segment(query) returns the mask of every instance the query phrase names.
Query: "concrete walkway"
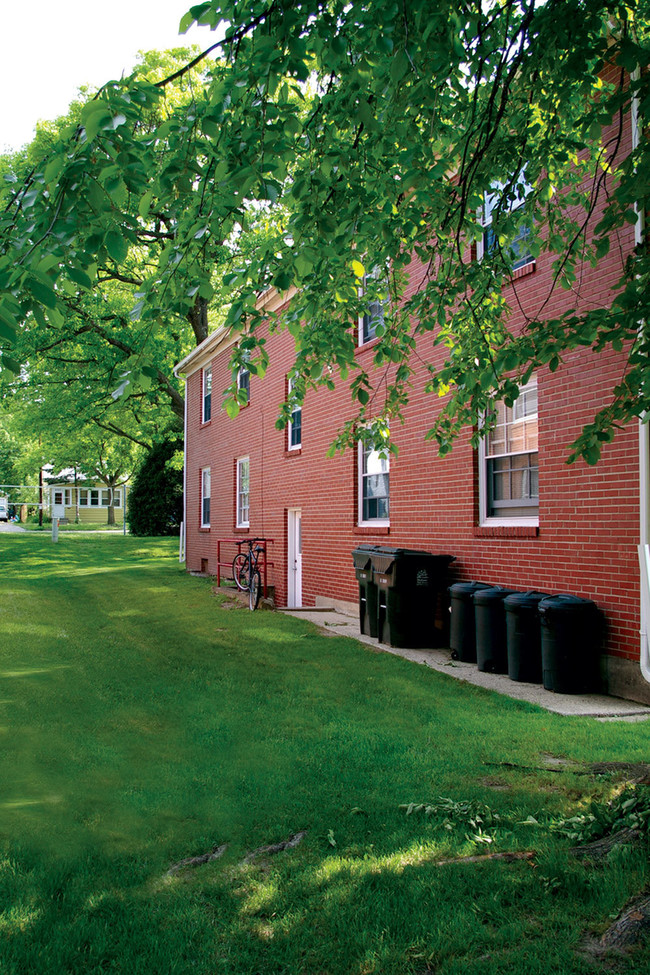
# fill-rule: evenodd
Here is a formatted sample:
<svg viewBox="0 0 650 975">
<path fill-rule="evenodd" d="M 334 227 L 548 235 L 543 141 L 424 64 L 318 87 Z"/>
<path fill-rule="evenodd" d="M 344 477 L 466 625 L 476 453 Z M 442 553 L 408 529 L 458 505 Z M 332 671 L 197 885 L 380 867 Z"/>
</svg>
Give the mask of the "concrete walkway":
<svg viewBox="0 0 650 975">
<path fill-rule="evenodd" d="M 561 694 L 546 690 L 540 685 L 513 681 L 506 675 L 479 672 L 475 664 L 452 660 L 449 649 L 414 650 L 393 648 L 359 632 L 358 619 L 333 610 L 323 609 L 297 609 L 280 611 L 312 622 L 331 635 L 352 637 L 378 651 L 390 653 L 424 665 L 455 678 L 519 700 L 530 702 L 552 712 L 568 716 L 582 716 L 606 720 L 641 721 L 650 719 L 650 707 L 630 701 L 599 694 Z"/>
</svg>

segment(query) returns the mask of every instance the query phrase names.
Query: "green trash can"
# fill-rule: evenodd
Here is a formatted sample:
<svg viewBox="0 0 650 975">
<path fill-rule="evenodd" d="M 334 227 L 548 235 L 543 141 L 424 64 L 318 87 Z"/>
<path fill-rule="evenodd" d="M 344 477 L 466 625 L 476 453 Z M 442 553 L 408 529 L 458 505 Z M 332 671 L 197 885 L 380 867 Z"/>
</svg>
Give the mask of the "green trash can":
<svg viewBox="0 0 650 975">
<path fill-rule="evenodd" d="M 531 590 L 510 594 L 504 601 L 506 616 L 508 675 L 512 680 L 520 682 L 542 683 L 541 630 L 538 610 L 539 602 L 550 594 Z"/>
<path fill-rule="evenodd" d="M 376 546 L 371 555 L 374 580 L 378 590 L 378 637 L 379 641 L 398 648 L 427 648 L 446 645 L 448 568 L 456 556 L 416 550 Z"/>
<path fill-rule="evenodd" d="M 475 614 L 473 597 L 477 591 L 494 588 L 493 584 L 474 581 L 466 581 L 453 584 L 449 590 L 451 619 L 449 644 L 454 658 L 464 662 L 476 662 L 476 643 Z"/>
<path fill-rule="evenodd" d="M 482 588 L 476 591 L 473 596 L 475 622 L 477 667 L 480 672 L 506 673 L 508 668 L 507 651 L 506 618 L 504 603 L 505 598 L 516 591 L 497 586 L 493 588 Z"/>
<path fill-rule="evenodd" d="M 598 686 L 598 665 L 601 637 L 601 617 L 595 602 L 570 594 L 556 594 L 543 599 L 539 604 L 543 681 L 544 689 L 561 693 L 584 693 L 596 690 Z"/>
<path fill-rule="evenodd" d="M 361 634 L 368 635 L 376 638 L 378 634 L 378 590 L 373 578 L 373 572 L 371 560 L 371 554 L 376 547 L 372 545 L 361 545 L 352 551 L 353 561 L 359 588 L 359 622 Z"/>
</svg>

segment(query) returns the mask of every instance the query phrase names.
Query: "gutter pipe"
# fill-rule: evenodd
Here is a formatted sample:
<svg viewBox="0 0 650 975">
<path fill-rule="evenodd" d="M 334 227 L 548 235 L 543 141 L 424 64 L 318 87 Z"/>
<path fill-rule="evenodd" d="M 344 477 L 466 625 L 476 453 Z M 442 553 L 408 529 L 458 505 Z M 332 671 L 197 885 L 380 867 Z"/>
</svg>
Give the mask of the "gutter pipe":
<svg viewBox="0 0 650 975">
<path fill-rule="evenodd" d="M 640 517 L 640 542 L 638 548 L 640 571 L 640 666 L 642 677 L 650 684 L 650 636 L 649 632 L 650 614 L 650 424 L 641 417 L 639 421 L 639 487 Z M 631 101 L 632 151 L 638 148 L 640 140 L 640 102 L 638 92 L 634 92 Z M 637 217 L 635 225 L 635 246 L 639 247 L 643 244 L 645 236 L 645 215 L 643 206 L 639 201 L 635 201 L 634 207 Z M 640 70 L 638 66 L 631 74 L 631 78 L 634 82 L 640 78 Z M 640 330 L 644 327 L 642 322 Z"/>
</svg>

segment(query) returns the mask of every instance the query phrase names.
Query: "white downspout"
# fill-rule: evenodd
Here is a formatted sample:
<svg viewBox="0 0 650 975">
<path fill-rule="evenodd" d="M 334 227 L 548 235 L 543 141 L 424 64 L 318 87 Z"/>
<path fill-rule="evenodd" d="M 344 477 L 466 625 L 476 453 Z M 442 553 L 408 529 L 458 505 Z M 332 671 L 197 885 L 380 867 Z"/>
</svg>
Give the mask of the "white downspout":
<svg viewBox="0 0 650 975">
<path fill-rule="evenodd" d="M 650 424 L 641 418 L 639 422 L 639 490 L 640 512 L 640 543 L 638 547 L 640 570 L 640 667 L 643 678 L 650 684 L 650 636 L 649 632 L 650 614 Z M 632 151 L 638 148 L 640 139 L 640 106 L 638 93 L 634 92 L 631 102 Z M 645 215 L 643 207 L 636 201 L 634 205 L 637 217 L 635 228 L 635 247 L 643 245 L 645 234 Z M 633 81 L 638 80 L 641 72 L 637 67 L 630 76 Z"/>
<path fill-rule="evenodd" d="M 187 403 L 188 391 L 188 381 L 186 377 L 184 391 L 184 447 L 183 454 L 184 458 L 183 479 L 183 519 L 181 527 L 179 562 L 186 562 L 186 536 L 187 514 L 187 469 L 188 415 Z"/>
</svg>

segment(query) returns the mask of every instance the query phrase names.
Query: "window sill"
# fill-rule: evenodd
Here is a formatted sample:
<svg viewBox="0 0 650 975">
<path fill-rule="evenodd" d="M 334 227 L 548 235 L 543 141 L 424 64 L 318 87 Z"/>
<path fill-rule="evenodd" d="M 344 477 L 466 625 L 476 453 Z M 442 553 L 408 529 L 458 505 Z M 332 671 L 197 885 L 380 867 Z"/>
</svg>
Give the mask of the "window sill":
<svg viewBox="0 0 650 975">
<path fill-rule="evenodd" d="M 212 421 L 211 419 L 206 421 L 201 421 L 200 425 L 200 429 L 202 429 L 210 426 Z"/>
<path fill-rule="evenodd" d="M 529 538 L 538 537 L 539 533 L 539 525 L 533 524 L 505 524 L 487 524 L 473 527 L 473 537 L 504 537 L 511 538 L 515 537 L 524 538 Z"/>
<path fill-rule="evenodd" d="M 198 532 L 202 533 L 209 533 L 211 530 L 210 526 L 199 526 Z"/>
<path fill-rule="evenodd" d="M 233 530 L 235 533 L 242 534 L 248 534 L 250 531 L 250 526 L 235 526 Z"/>
<path fill-rule="evenodd" d="M 375 534 L 376 535 L 390 535 L 390 525 L 384 524 L 371 525 L 367 524 L 362 525 L 357 525 L 354 529 L 354 534 L 367 536 Z"/>
<path fill-rule="evenodd" d="M 536 268 L 536 261 L 532 261 L 527 264 L 513 271 L 511 277 L 511 281 L 516 281 L 523 277 L 535 272 Z"/>
<path fill-rule="evenodd" d="M 380 337 L 376 337 L 372 339 L 357 346 L 355 350 L 355 356 L 356 356 L 368 350 L 372 349 L 378 345 L 380 341 Z"/>
<path fill-rule="evenodd" d="M 287 457 L 300 456 L 302 452 L 302 447 L 294 447 L 292 448 L 285 448 L 285 456 Z"/>
</svg>

